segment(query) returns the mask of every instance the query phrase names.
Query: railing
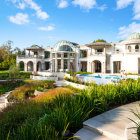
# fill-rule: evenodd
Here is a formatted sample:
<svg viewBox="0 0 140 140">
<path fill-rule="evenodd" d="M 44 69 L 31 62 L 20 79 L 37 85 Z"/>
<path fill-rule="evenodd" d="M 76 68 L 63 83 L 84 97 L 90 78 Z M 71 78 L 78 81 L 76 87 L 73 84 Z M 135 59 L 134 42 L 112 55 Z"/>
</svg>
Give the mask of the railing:
<svg viewBox="0 0 140 140">
<path fill-rule="evenodd" d="M 135 49 L 133 50 L 129 51 L 131 50 L 126 50 L 123 52 L 117 51 L 113 51 L 112 54 L 123 54 L 121 53 L 128 54 L 133 54 L 140 53 L 140 49 Z"/>
<path fill-rule="evenodd" d="M 105 52 L 93 52 L 89 55 L 93 56 L 91 55 L 97 55 L 95 56 L 100 55 L 105 55 Z"/>
<path fill-rule="evenodd" d="M 19 58 L 17 59 L 22 59 L 35 58 L 42 59 L 42 56 L 34 55 L 29 55 L 31 56 L 27 55 L 21 55 L 17 57 Z"/>
</svg>

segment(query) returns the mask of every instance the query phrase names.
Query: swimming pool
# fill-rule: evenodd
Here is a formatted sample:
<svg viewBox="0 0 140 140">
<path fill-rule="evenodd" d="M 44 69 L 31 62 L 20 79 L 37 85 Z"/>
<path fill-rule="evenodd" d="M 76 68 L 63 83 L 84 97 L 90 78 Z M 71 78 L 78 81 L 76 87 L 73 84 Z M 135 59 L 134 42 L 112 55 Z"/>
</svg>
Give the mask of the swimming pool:
<svg viewBox="0 0 140 140">
<path fill-rule="evenodd" d="M 124 76 L 118 75 L 114 75 L 100 74 L 79 74 L 78 76 L 77 74 L 77 79 L 78 77 L 81 81 L 85 82 L 89 82 L 90 83 L 95 82 L 97 84 L 108 84 L 114 82 L 118 82 L 123 79 L 127 79 L 130 78 L 135 80 L 139 77 L 138 76 L 130 75 L 127 76 L 123 75 Z"/>
</svg>

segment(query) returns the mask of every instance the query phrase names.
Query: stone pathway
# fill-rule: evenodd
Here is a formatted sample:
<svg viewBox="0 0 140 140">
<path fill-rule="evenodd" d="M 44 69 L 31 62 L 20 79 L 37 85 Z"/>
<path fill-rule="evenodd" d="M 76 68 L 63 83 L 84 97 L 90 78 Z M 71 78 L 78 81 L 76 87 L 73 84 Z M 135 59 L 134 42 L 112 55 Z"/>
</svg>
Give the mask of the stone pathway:
<svg viewBox="0 0 140 140">
<path fill-rule="evenodd" d="M 7 103 L 7 97 L 9 94 L 10 93 L 5 93 L 7 94 L 2 94 L 4 95 L 0 96 L 0 111 L 4 108 L 6 107 Z"/>
<path fill-rule="evenodd" d="M 74 136 L 79 136 L 73 139 L 78 140 L 127 140 L 127 136 L 126 131 L 127 133 L 127 128 L 132 122 L 127 118 L 130 118 L 134 120 L 138 120 L 137 119 L 130 111 L 132 108 L 135 112 L 136 108 L 139 109 L 140 109 L 139 102 L 136 102 L 132 103 L 113 109 L 102 114 L 92 118 L 88 120 L 83 123 L 83 128 L 78 131 Z M 133 133 L 132 135 L 134 135 Z"/>
</svg>

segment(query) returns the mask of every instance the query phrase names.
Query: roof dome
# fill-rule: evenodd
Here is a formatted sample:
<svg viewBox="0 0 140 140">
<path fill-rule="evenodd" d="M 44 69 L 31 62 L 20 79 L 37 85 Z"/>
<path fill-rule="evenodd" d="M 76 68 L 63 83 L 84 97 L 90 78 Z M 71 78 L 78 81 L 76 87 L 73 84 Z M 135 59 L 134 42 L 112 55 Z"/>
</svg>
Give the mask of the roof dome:
<svg viewBox="0 0 140 140">
<path fill-rule="evenodd" d="M 75 50 L 77 46 L 77 44 L 75 44 L 75 43 L 63 40 L 59 42 L 54 46 L 54 47 L 56 51 L 75 51 Z"/>
<path fill-rule="evenodd" d="M 127 40 L 136 39 L 140 39 L 140 33 L 136 32 L 134 33 L 132 33 L 127 39 Z"/>
</svg>

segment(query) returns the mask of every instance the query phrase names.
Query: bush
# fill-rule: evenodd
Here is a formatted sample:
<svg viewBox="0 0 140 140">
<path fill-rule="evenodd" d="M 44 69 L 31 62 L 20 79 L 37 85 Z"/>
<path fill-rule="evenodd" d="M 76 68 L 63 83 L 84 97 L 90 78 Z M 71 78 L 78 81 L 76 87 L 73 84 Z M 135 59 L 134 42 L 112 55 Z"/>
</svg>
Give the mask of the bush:
<svg viewBox="0 0 140 140">
<path fill-rule="evenodd" d="M 15 80 L 17 81 L 10 81 L 0 82 L 0 95 L 2 94 L 6 94 L 4 93 L 7 92 L 11 91 L 17 87 L 18 87 L 24 84 L 24 81 L 20 80 Z"/>
<path fill-rule="evenodd" d="M 18 79 L 19 77 L 19 71 L 20 73 L 19 67 L 18 67 L 14 65 L 10 67 L 9 72 L 9 78 L 12 79 Z"/>
<path fill-rule="evenodd" d="M 26 84 L 22 86 L 17 88 L 18 89 L 16 89 L 11 93 L 10 94 L 8 97 L 8 101 L 11 102 L 21 102 L 29 98 L 30 97 L 34 97 L 34 93 L 35 89 L 38 89 L 40 91 L 44 91 L 44 85 L 49 84 L 47 85 L 52 84 L 55 82 L 53 81 L 33 81 L 31 82 L 24 83 Z"/>
<path fill-rule="evenodd" d="M 9 71 L 0 71 L 0 80 L 4 80 L 9 79 Z M 19 75 L 18 79 L 22 79 L 29 78 L 31 77 L 29 76 L 33 74 L 30 72 L 20 72 Z"/>
</svg>

